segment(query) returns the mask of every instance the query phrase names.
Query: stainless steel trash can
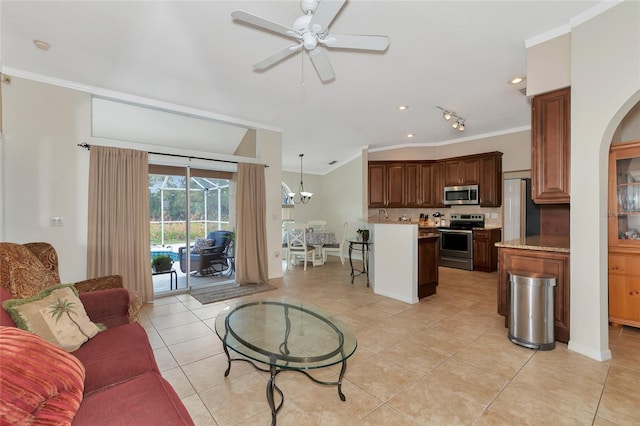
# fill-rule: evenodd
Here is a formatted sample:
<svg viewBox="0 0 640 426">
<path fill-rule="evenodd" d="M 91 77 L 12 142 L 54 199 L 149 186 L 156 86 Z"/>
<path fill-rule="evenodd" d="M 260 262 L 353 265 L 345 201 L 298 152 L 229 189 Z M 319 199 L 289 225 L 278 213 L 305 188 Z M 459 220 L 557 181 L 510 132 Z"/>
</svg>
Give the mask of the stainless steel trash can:
<svg viewBox="0 0 640 426">
<path fill-rule="evenodd" d="M 529 348 L 543 350 L 551 350 L 555 348 L 554 324 L 554 288 L 556 284 L 556 277 L 551 275 L 518 271 L 509 271 L 511 296 L 510 301 L 509 331 L 508 336 L 513 343 Z"/>
</svg>

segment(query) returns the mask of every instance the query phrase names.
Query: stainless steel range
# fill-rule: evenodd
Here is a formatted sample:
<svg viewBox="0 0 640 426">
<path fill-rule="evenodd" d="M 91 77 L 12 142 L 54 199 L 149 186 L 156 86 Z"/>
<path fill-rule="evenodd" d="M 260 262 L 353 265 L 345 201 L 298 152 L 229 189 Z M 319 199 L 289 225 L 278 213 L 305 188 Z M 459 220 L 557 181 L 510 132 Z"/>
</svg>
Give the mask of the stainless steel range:
<svg viewBox="0 0 640 426">
<path fill-rule="evenodd" d="M 484 214 L 450 214 L 450 226 L 438 228 L 440 235 L 440 258 L 439 265 L 449 267 L 468 270 L 473 270 L 473 228 L 484 228 Z"/>
</svg>

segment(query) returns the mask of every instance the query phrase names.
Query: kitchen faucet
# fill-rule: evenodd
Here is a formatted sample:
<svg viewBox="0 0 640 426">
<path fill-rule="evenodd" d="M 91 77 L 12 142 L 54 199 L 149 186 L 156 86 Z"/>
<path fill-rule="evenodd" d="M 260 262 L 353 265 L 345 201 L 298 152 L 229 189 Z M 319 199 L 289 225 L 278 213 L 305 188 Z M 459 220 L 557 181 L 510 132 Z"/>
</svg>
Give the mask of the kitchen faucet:
<svg viewBox="0 0 640 426">
<path fill-rule="evenodd" d="M 384 208 L 380 208 L 382 209 L 379 209 L 377 213 L 378 219 L 378 224 L 380 221 L 380 212 L 383 211 L 385 212 L 385 218 L 388 219 L 388 214 L 386 209 Z"/>
</svg>

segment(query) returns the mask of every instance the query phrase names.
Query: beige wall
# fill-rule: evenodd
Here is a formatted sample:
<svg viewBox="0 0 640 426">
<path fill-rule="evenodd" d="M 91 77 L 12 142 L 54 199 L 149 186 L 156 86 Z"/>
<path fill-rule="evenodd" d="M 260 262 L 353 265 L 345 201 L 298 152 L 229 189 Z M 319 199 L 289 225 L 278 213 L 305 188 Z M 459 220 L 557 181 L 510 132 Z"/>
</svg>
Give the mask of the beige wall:
<svg viewBox="0 0 640 426">
<path fill-rule="evenodd" d="M 598 360 L 610 359 L 608 335 L 607 210 L 608 151 L 615 132 L 624 118 L 640 100 L 640 2 L 626 1 L 573 28 L 571 36 L 571 86 L 572 90 L 571 145 L 571 303 L 571 337 L 569 348 Z M 528 79 L 534 78 L 532 73 L 544 67 L 545 54 L 540 54 L 538 64 L 528 63 Z M 557 85 L 549 84 L 535 89 L 540 93 L 555 89 Z M 552 62 L 556 60 L 556 52 L 552 45 L 548 52 Z M 535 48 L 544 51 L 546 43 Z M 627 130 L 632 135 L 636 130 Z"/>
<path fill-rule="evenodd" d="M 572 193 L 571 224 L 571 337 L 569 348 L 598 359 L 607 359 L 610 355 L 608 339 L 607 211 L 608 150 L 616 129 L 624 117 L 640 99 L 640 2 L 625 1 L 593 19 L 574 28 L 572 38 L 572 135 L 571 183 Z"/>
<path fill-rule="evenodd" d="M 571 85 L 571 34 L 569 33 L 538 45 L 532 46 L 527 49 L 527 96 L 532 96 L 557 89 L 566 87 Z"/>
<path fill-rule="evenodd" d="M 638 102 L 624 118 L 617 129 L 612 139 L 612 144 L 623 142 L 638 140 L 640 140 L 640 104 Z"/>
<path fill-rule="evenodd" d="M 281 249 L 281 206 L 280 189 L 282 177 L 282 158 L 281 141 L 282 137 L 281 133 L 262 129 L 259 129 L 255 132 L 256 136 L 256 157 L 265 162 L 268 166 L 265 171 L 266 203 L 267 201 L 266 213 L 268 268 L 269 279 L 282 276 Z"/>
<path fill-rule="evenodd" d="M 527 130 L 508 134 L 487 137 L 469 141 L 432 147 L 427 146 L 405 147 L 397 149 L 383 150 L 369 150 L 369 161 L 382 160 L 432 160 L 495 151 L 503 152 L 503 171 L 527 170 L 531 168 L 531 132 Z"/>
</svg>

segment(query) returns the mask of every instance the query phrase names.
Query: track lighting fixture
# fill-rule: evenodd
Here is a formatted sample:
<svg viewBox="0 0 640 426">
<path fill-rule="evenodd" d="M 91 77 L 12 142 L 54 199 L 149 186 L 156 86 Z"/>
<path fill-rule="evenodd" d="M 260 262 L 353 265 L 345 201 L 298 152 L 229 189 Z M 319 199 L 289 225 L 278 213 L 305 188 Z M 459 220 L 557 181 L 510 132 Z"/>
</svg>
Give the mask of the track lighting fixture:
<svg viewBox="0 0 640 426">
<path fill-rule="evenodd" d="M 443 118 L 446 122 L 453 118 L 455 120 L 452 125 L 452 128 L 460 131 L 460 132 L 464 131 L 465 127 L 465 119 L 454 112 L 449 111 L 439 106 L 436 107 L 442 111 L 443 111 Z"/>
</svg>

